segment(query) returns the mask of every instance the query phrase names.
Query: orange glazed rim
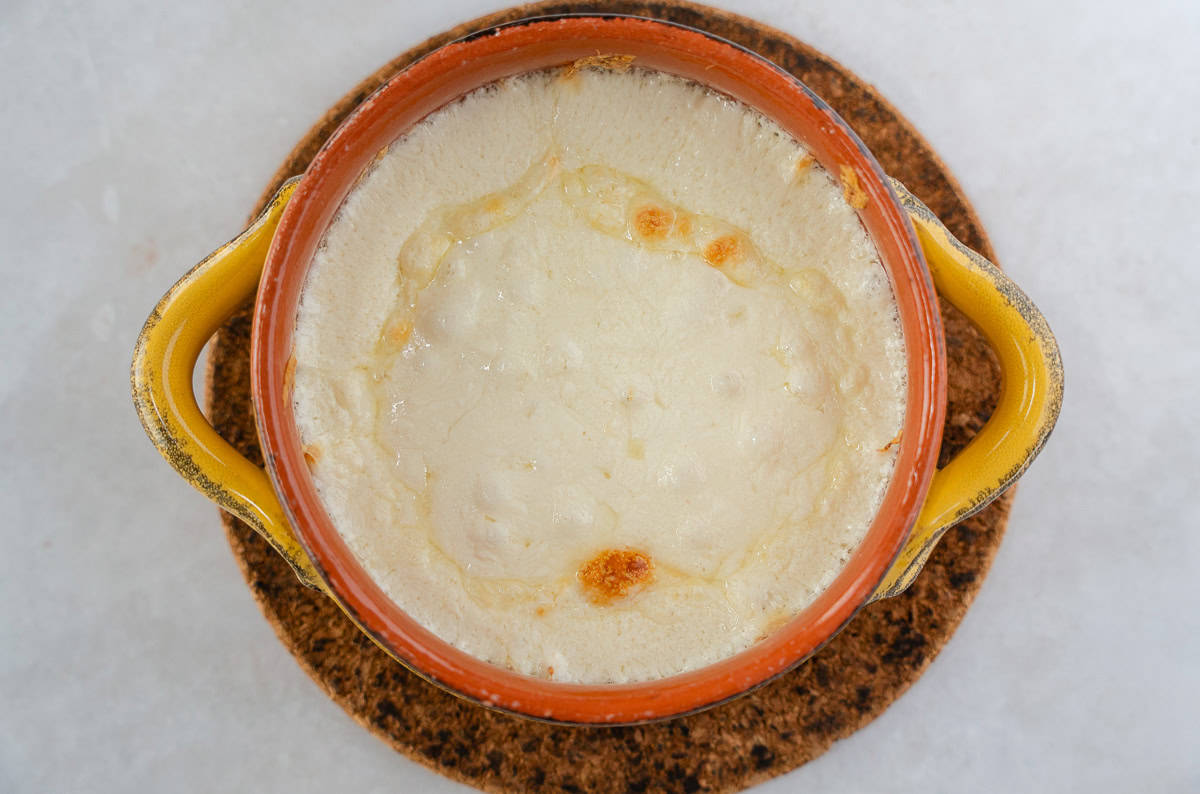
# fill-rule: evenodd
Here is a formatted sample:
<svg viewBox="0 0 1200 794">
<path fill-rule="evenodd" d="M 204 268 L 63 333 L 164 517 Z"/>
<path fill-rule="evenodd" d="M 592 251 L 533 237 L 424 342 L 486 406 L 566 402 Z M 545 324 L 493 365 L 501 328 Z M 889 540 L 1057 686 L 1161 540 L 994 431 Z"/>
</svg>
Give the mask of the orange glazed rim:
<svg viewBox="0 0 1200 794">
<path fill-rule="evenodd" d="M 453 693 L 486 706 L 537 719 L 580 724 L 626 724 L 676 716 L 706 708 L 746 692 L 801 663 L 837 633 L 871 597 L 903 545 L 915 520 L 935 468 L 945 410 L 945 353 L 935 292 L 912 228 L 874 157 L 839 116 L 793 76 L 753 53 L 711 35 L 672 23 L 618 15 L 572 15 L 515 22 L 445 45 L 404 69 L 366 100 L 333 133 L 300 180 L 275 233 L 257 294 L 252 337 L 252 394 L 267 468 L 293 527 L 331 595 L 362 630 L 411 671 Z M 908 371 L 907 406 L 895 473 L 868 533 L 830 586 L 790 622 L 749 649 L 714 664 L 676 676 L 639 683 L 591 685 L 547 681 L 484 662 L 438 638 L 401 610 L 368 575 L 337 531 L 323 507 L 304 459 L 285 377 L 300 296 L 311 258 L 343 201 L 376 154 L 433 111 L 480 86 L 511 75 L 563 65 L 597 54 L 633 55 L 633 64 L 683 76 L 727 94 L 762 112 L 800 140 L 832 175 L 851 167 L 868 201 L 859 212 L 891 280 L 905 338 Z"/>
</svg>

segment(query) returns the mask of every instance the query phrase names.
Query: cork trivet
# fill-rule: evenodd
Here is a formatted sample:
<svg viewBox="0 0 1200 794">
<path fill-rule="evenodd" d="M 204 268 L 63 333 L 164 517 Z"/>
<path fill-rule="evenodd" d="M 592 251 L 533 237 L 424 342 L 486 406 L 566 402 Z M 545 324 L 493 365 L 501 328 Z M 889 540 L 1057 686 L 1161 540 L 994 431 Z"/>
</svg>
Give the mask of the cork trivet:
<svg viewBox="0 0 1200 794">
<path fill-rule="evenodd" d="M 749 695 L 700 714 L 637 727 L 589 728 L 554 726 L 496 713 L 462 701 L 418 679 L 377 649 L 328 599 L 300 585 L 285 562 L 247 526 L 223 514 L 230 544 L 263 612 L 303 668 L 353 718 L 404 755 L 448 777 L 488 791 L 571 792 L 727 792 L 740 790 L 805 764 L 874 719 L 919 677 L 955 630 L 979 588 L 1002 537 L 1012 493 L 947 533 L 909 592 L 865 608 L 841 634 L 804 665 Z M 784 33 L 736 15 L 686 2 L 604 3 L 598 10 L 663 18 L 698 27 L 755 50 L 796 75 L 832 105 L 869 145 L 887 172 L 903 181 L 966 244 L 995 259 L 980 223 L 948 170 L 906 120 L 867 84 L 834 61 Z M 990 415 L 1000 383 L 998 365 L 976 330 L 954 309 L 942 303 L 949 365 L 949 403 L 941 463 L 958 451 Z M 249 391 L 249 308 L 236 315 L 218 334 L 210 354 L 207 401 L 210 417 L 220 433 L 251 458 L 261 463 Z M 483 27 L 529 15 L 597 10 L 593 4 L 550 2 L 517 7 L 463 24 L 408 51 L 353 88 L 296 146 L 263 194 L 259 209 L 285 178 L 303 171 L 326 137 L 352 109 L 396 71 L 437 46 Z"/>
</svg>

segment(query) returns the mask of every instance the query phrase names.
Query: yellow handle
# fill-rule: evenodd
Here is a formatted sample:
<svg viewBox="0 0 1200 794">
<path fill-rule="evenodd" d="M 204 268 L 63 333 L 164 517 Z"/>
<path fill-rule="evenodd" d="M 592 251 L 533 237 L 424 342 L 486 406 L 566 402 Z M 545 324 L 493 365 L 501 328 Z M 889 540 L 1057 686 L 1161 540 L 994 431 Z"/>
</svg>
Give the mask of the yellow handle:
<svg viewBox="0 0 1200 794">
<path fill-rule="evenodd" d="M 311 561 L 292 532 L 281 505 L 265 472 L 240 454 L 218 434 L 201 413 L 193 391 L 193 370 L 203 346 L 237 308 L 255 293 L 278 220 L 299 178 L 286 182 L 260 217 L 243 233 L 205 259 L 173 286 L 146 321 L 135 348 L 131 377 L 133 399 L 144 428 L 159 451 L 183 478 L 207 497 L 254 528 L 282 554 L 305 584 L 319 588 L 323 587 Z"/>
<path fill-rule="evenodd" d="M 938 292 L 976 324 L 994 350 L 1001 366 L 1003 384 L 996 408 L 982 429 L 952 461 L 935 473 L 922 509 L 906 544 L 872 599 L 900 594 L 914 580 L 945 530 L 987 506 L 1017 479 L 1033 461 L 1051 433 L 1060 411 L 1063 391 L 1063 371 L 1058 346 L 1042 314 L 1016 285 L 990 262 L 955 239 L 930 210 L 895 180 L 890 181 L 914 226 Z"/>
</svg>

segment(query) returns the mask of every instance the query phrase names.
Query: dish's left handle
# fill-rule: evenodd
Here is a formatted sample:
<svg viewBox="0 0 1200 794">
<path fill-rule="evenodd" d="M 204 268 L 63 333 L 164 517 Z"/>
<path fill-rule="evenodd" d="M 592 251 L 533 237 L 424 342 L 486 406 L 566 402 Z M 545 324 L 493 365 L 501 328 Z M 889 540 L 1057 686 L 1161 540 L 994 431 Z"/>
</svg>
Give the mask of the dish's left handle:
<svg viewBox="0 0 1200 794">
<path fill-rule="evenodd" d="M 177 282 L 161 300 L 144 325 L 136 345 L 131 372 L 132 398 L 146 433 L 162 455 L 183 478 L 204 495 L 254 528 L 286 559 L 304 584 L 321 590 L 322 584 L 312 563 L 294 535 L 267 474 L 222 439 L 200 411 L 193 389 L 193 371 L 204 345 L 235 310 L 254 294 L 278 222 L 299 178 L 286 182 L 263 212 L 243 233 L 210 255 Z"/>
</svg>

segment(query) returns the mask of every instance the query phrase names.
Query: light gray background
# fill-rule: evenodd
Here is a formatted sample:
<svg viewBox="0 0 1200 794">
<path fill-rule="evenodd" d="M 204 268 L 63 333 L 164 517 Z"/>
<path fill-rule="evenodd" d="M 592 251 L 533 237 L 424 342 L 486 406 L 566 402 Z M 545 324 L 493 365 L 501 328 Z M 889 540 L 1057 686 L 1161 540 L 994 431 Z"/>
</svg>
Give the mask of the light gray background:
<svg viewBox="0 0 1200 794">
<path fill-rule="evenodd" d="M 239 230 L 258 192 L 290 147 L 323 110 L 374 68 L 429 35 L 499 5 L 495 0 L 180 3 L 122 2 L 62 4 L 7 0 L 0 7 L 0 250 L 3 358 L 0 364 L 0 509 L 0 791 L 452 791 L 460 788 L 395 754 L 351 721 L 301 672 L 260 615 L 227 547 L 213 508 L 172 473 L 143 436 L 128 399 L 127 367 L 136 332 L 158 297 L 193 263 Z M 1015 2 L 987 9 L 973 2 L 758 2 L 735 9 L 787 30 L 840 60 L 882 91 L 924 133 L 964 184 L 1008 269 L 1045 311 L 1062 345 L 1068 377 L 1064 413 L 1050 445 L 1026 476 L 994 568 L 959 632 L 921 680 L 879 720 L 803 768 L 758 791 L 1200 791 L 1200 602 L 1196 491 L 1200 489 L 1197 219 L 1200 215 L 1200 4 Z"/>
</svg>

